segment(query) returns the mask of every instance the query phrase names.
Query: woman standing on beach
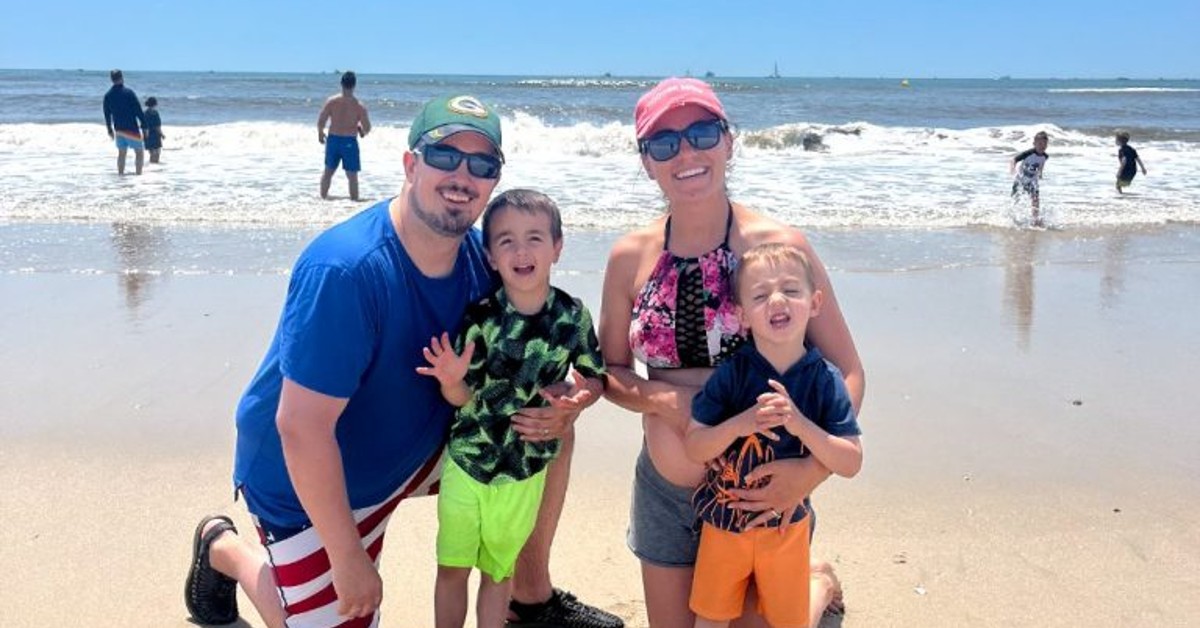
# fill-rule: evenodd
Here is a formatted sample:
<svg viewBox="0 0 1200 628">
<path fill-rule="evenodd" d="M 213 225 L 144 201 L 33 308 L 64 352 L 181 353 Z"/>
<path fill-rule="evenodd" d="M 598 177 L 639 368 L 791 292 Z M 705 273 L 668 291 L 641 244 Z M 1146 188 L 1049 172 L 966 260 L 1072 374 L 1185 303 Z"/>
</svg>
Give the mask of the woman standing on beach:
<svg viewBox="0 0 1200 628">
<path fill-rule="evenodd" d="M 649 622 L 655 628 L 690 628 L 695 620 L 688 606 L 698 539 L 693 527 L 692 492 L 704 477 L 704 468 L 689 461 L 684 450 L 684 435 L 691 416 L 691 401 L 718 363 L 746 341 L 734 307 L 730 281 L 737 258 L 752 246 L 769 241 L 792 244 L 804 251 L 812 262 L 818 288 L 827 295 L 823 311 L 810 324 L 808 337 L 842 372 L 857 412 L 865 387 L 864 370 L 824 268 L 803 233 L 728 199 L 725 174 L 733 151 L 727 116 L 717 96 L 707 84 L 695 79 L 668 78 L 639 98 L 635 113 L 636 134 L 644 168 L 660 188 L 667 202 L 667 215 L 620 238 L 614 245 L 607 264 L 600 321 L 600 340 L 610 375 L 606 397 L 622 407 L 643 414 L 644 444 L 636 465 L 628 544 L 640 560 Z M 754 478 L 771 477 L 766 487 L 739 492 L 740 506 L 760 513 L 757 524 L 790 515 L 830 473 L 812 458 L 771 462 Z M 815 619 L 830 605 L 840 605 L 840 589 L 828 565 L 815 565 L 812 603 Z M 634 358 L 648 366 L 646 379 L 634 371 Z M 739 626 L 760 625 L 743 619 Z"/>
</svg>

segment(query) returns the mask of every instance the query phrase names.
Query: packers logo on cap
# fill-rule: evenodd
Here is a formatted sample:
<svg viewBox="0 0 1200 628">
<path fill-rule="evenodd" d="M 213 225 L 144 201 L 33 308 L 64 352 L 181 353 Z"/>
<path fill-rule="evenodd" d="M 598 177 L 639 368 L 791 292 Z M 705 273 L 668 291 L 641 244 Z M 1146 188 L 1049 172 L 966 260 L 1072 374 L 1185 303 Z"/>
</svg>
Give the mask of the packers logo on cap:
<svg viewBox="0 0 1200 628">
<path fill-rule="evenodd" d="M 482 103 L 472 96 L 458 96 L 448 101 L 447 108 L 453 112 L 462 115 L 468 115 L 480 118 L 488 118 L 488 111 Z"/>
<path fill-rule="evenodd" d="M 500 119 L 494 110 L 484 105 L 482 101 L 475 96 L 460 95 L 447 97 L 436 98 L 426 103 L 414 119 L 409 132 L 408 142 L 410 148 L 414 148 L 421 142 L 436 143 L 453 134 L 469 130 L 482 133 L 499 152 L 501 141 Z"/>
</svg>

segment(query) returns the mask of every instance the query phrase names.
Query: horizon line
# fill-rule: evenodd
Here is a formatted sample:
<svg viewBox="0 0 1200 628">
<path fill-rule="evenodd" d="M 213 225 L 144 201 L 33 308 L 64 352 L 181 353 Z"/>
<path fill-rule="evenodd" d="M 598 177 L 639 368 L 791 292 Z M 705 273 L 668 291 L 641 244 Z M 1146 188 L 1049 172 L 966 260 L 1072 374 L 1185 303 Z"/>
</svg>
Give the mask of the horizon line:
<svg viewBox="0 0 1200 628">
<path fill-rule="evenodd" d="M 655 80 L 672 76 L 688 76 L 699 79 L 825 79 L 923 81 L 956 80 L 1064 80 L 1151 81 L 1200 81 L 1200 78 L 1159 76 L 1081 76 L 1075 77 L 1053 76 L 1015 76 L 1009 75 L 987 76 L 957 76 L 883 75 L 863 76 L 841 75 L 752 75 L 694 74 L 690 73 L 665 75 L 598 73 L 515 74 L 499 73 L 425 72 L 377 72 L 353 70 L 359 76 L 440 76 L 465 77 L 581 78 L 642 79 Z M 338 74 L 348 70 L 257 70 L 135 69 L 121 69 L 125 72 L 200 74 L 284 74 L 307 75 Z M 0 68 L 0 72 L 32 72 L 36 71 L 90 73 L 108 73 L 112 69 L 86 68 Z"/>
</svg>

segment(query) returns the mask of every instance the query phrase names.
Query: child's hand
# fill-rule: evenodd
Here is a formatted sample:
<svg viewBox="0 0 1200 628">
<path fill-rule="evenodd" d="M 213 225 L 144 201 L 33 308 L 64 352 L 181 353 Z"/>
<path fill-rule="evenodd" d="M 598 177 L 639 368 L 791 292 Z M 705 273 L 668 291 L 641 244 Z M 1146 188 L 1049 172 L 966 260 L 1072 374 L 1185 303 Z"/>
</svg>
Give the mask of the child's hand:
<svg viewBox="0 0 1200 628">
<path fill-rule="evenodd" d="M 436 337 L 431 338 L 430 346 L 423 349 L 423 355 L 431 366 L 427 367 L 419 367 L 415 370 L 420 374 L 435 377 L 441 385 L 446 386 L 456 384 L 464 379 L 469 367 L 474 350 L 474 343 L 467 345 L 462 355 L 455 354 L 447 332 L 443 333 L 440 339 Z"/>
<path fill-rule="evenodd" d="M 764 426 L 759 417 L 761 410 L 761 405 L 756 405 L 743 412 L 736 415 L 728 420 L 734 427 L 739 437 L 746 437 L 758 433 L 771 440 L 775 441 L 779 440 L 779 436 L 771 431 L 771 426 Z"/>
<path fill-rule="evenodd" d="M 794 403 L 785 387 L 778 381 L 772 379 L 767 382 L 774 392 L 763 393 L 758 398 L 757 410 L 755 416 L 758 431 L 769 431 L 772 427 L 782 426 L 794 435 L 797 431 L 797 422 L 803 415 Z"/>
</svg>

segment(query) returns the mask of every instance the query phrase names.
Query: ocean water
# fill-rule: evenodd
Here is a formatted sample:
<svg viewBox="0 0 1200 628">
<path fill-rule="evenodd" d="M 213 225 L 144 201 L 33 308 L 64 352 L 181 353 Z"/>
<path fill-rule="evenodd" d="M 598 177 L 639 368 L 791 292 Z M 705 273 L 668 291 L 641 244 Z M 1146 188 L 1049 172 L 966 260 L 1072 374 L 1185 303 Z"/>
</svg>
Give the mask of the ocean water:
<svg viewBox="0 0 1200 628">
<path fill-rule="evenodd" d="M 1052 136 L 1041 201 L 1052 225 L 1068 232 L 1109 229 L 1135 232 L 1200 224 L 1200 80 L 910 80 L 907 88 L 896 79 L 710 78 L 736 126 L 737 146 L 729 183 L 733 198 L 802 228 L 854 239 L 859 231 L 1008 230 L 1027 220 L 1028 206 L 1011 202 L 1008 162 L 1040 130 Z M 72 234 L 98 233 L 105 240 L 111 224 L 152 231 L 193 229 L 201 241 L 216 233 L 254 231 L 291 252 L 291 243 L 364 207 L 345 198 L 345 182 L 339 173 L 330 191 L 342 198 L 323 202 L 316 195 L 324 150 L 316 141 L 315 119 L 323 99 L 337 90 L 337 74 L 174 73 L 125 71 L 127 83 L 140 97 L 157 96 L 164 125 L 163 162 L 139 177 L 116 177 L 113 147 L 102 126 L 101 99 L 109 84 L 106 72 L 0 70 L 0 230 L 0 270 L 44 268 L 47 247 L 68 249 Z M 660 214 L 663 203 L 655 183 L 646 178 L 635 151 L 632 121 L 634 103 L 656 78 L 360 75 L 358 95 L 369 107 L 375 129 L 362 143 L 361 194 L 367 201 L 395 195 L 403 181 L 401 159 L 411 119 L 425 100 L 449 93 L 471 93 L 498 107 L 504 121 L 506 168 L 500 187 L 536 187 L 555 197 L 572 232 L 619 231 Z M 1149 170 L 1123 197 L 1112 188 L 1117 164 L 1113 131 L 1127 129 Z"/>
</svg>

